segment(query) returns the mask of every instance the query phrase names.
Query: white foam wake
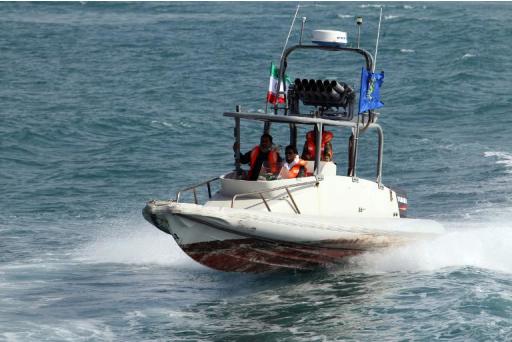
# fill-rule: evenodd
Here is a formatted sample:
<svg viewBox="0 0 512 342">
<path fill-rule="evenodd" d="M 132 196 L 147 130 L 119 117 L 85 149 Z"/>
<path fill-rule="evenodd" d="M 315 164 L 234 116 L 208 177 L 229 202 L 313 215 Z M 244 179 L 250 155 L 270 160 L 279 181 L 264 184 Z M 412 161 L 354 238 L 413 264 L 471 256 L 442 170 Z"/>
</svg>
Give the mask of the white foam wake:
<svg viewBox="0 0 512 342">
<path fill-rule="evenodd" d="M 173 239 L 168 235 L 145 223 L 140 223 L 132 224 L 124 221 L 112 223 L 112 227 L 106 227 L 98 231 L 94 240 L 86 245 L 78 251 L 78 258 L 85 262 L 108 263 L 139 264 L 139 265 L 150 264 L 192 267 L 196 265 L 177 245 Z"/>
<path fill-rule="evenodd" d="M 362 267 L 365 271 L 374 272 L 419 271 L 433 271 L 448 267 L 461 267 L 470 266 L 508 273 L 512 273 L 512 225 L 508 223 L 490 223 L 467 224 L 451 224 L 446 234 L 432 240 L 423 241 L 400 247 L 363 255 L 355 258 L 351 261 L 358 267 Z"/>
</svg>

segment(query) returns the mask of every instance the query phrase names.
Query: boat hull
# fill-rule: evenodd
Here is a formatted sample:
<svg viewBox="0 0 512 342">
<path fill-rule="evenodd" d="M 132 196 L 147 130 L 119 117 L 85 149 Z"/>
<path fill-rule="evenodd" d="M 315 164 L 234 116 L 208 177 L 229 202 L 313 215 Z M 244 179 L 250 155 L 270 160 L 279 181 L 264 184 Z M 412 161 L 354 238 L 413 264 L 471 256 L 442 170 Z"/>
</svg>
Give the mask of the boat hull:
<svg viewBox="0 0 512 342">
<path fill-rule="evenodd" d="M 242 238 L 244 239 L 222 240 L 194 243 L 180 246 L 192 259 L 210 268 L 228 272 L 248 272 L 255 273 L 285 270 L 311 270 L 337 263 L 348 257 L 361 253 L 363 251 L 329 248 L 323 248 L 319 246 L 310 246 L 297 244 L 273 242 L 252 238 Z"/>
<path fill-rule="evenodd" d="M 371 219 L 353 220 L 336 217 L 326 218 L 305 215 L 259 212 L 253 212 L 241 209 L 221 208 L 171 202 L 149 202 L 143 212 L 145 218 L 161 230 L 173 236 L 182 250 L 194 260 L 208 267 L 218 270 L 232 272 L 264 272 L 282 270 L 310 270 L 342 262 L 348 257 L 376 249 L 399 245 L 415 239 L 429 237 L 442 232 L 442 227 L 432 221 L 428 221 L 428 229 L 422 228 L 417 223 L 424 220 L 392 219 Z"/>
</svg>

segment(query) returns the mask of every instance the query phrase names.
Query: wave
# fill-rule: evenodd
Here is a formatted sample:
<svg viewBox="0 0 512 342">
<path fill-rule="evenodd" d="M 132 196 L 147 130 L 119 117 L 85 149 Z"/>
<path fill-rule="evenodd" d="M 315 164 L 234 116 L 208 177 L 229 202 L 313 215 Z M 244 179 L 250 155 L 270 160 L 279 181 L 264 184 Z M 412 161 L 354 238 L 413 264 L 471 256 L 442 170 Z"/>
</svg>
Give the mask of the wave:
<svg viewBox="0 0 512 342">
<path fill-rule="evenodd" d="M 363 8 L 379 8 L 383 7 L 382 8 L 387 7 L 384 5 L 368 4 L 363 4 L 358 7 Z"/>
<path fill-rule="evenodd" d="M 416 51 L 412 49 L 400 49 L 400 52 L 403 53 L 413 53 Z"/>
<path fill-rule="evenodd" d="M 79 341 L 94 340 L 111 341 L 116 340 L 116 335 L 112 330 L 110 326 L 104 322 L 96 319 L 84 319 L 80 320 L 76 319 L 63 319 L 56 322 L 49 323 L 27 322 L 21 322 L 22 331 L 19 326 L 13 327 L 7 327 L 3 333 L 0 333 L 0 337 L 3 336 L 6 341 L 45 341 L 53 340 L 57 337 L 63 341 Z"/>
<path fill-rule="evenodd" d="M 396 15 L 388 15 L 384 16 L 385 21 L 386 20 L 390 20 L 400 18 L 400 16 Z"/>
<path fill-rule="evenodd" d="M 379 4 L 363 4 L 358 7 L 363 8 L 393 8 L 412 9 L 418 9 L 418 8 L 422 9 L 426 9 L 428 8 L 426 5 L 420 6 L 404 5 L 402 6 L 390 4 L 383 5 Z"/>
<path fill-rule="evenodd" d="M 508 170 L 506 170 L 506 173 L 512 173 L 512 154 L 506 152 L 502 152 L 496 151 L 498 152 L 490 151 L 486 151 L 488 152 L 484 152 L 484 157 L 488 158 L 489 157 L 494 157 L 497 159 L 496 164 L 504 165 Z"/>
<path fill-rule="evenodd" d="M 462 59 L 464 59 L 476 57 L 476 55 L 470 53 L 466 53 L 466 54 L 462 56 Z"/>
<path fill-rule="evenodd" d="M 160 125 L 172 128 L 176 127 L 175 126 L 174 124 L 166 122 L 167 121 L 163 121 L 161 122 L 156 120 L 152 120 L 151 123 L 151 124 L 156 125 Z"/>
<path fill-rule="evenodd" d="M 447 233 L 435 239 L 422 241 L 397 248 L 371 253 L 356 257 L 351 260 L 351 265 L 361 268 L 366 272 L 384 273 L 402 271 L 435 271 L 450 267 L 474 267 L 512 274 L 512 250 L 510 246 L 512 242 L 512 227 L 509 220 L 502 222 L 458 223 L 450 223 Z"/>
</svg>

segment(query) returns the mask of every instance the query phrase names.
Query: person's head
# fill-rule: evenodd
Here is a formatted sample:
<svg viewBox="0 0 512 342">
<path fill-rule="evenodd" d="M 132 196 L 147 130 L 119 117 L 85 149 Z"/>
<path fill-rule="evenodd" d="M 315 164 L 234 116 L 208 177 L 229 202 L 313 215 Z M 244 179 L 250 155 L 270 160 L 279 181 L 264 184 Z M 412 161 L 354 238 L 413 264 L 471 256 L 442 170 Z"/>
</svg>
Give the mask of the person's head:
<svg viewBox="0 0 512 342">
<path fill-rule="evenodd" d="M 260 141 L 260 148 L 265 151 L 269 151 L 272 146 L 272 137 L 270 134 L 266 133 L 265 133 L 261 136 Z"/>
<path fill-rule="evenodd" d="M 290 163 L 294 160 L 298 153 L 298 152 L 295 146 L 293 145 L 288 145 L 285 149 L 285 157 L 287 162 Z"/>
</svg>

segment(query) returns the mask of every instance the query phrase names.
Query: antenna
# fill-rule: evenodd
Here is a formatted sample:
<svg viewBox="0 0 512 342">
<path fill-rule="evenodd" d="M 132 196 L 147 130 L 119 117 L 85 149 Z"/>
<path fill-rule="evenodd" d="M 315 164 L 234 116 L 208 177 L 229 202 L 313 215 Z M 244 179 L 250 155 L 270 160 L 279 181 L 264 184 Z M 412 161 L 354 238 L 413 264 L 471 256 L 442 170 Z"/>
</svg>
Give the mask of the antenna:
<svg viewBox="0 0 512 342">
<path fill-rule="evenodd" d="M 287 44 L 297 16 L 300 7 L 300 3 L 298 3 L 297 6 L 288 34 L 281 54 L 280 60 L 282 60 L 286 49 Z M 284 84 L 283 88 L 286 95 L 286 85 L 285 80 L 280 80 L 282 79 L 278 78 L 277 87 L 277 95 L 279 99 L 280 93 L 281 81 L 285 83 Z M 265 113 L 267 113 L 268 105 L 268 101 L 266 101 L 265 108 Z M 276 114 L 277 114 L 277 101 L 274 105 L 274 109 Z"/>
<path fill-rule="evenodd" d="M 380 34 L 381 23 L 382 17 L 382 12 L 383 10 L 381 6 L 380 10 L 380 14 L 378 28 L 376 44 L 375 53 L 375 58 L 372 72 L 375 72 L 377 60 L 378 49 Z"/>
<path fill-rule="evenodd" d="M 357 29 L 358 27 L 357 44 L 357 48 L 360 48 L 360 40 L 361 26 L 363 22 L 363 18 L 360 16 L 359 15 L 356 19 Z"/>
<path fill-rule="evenodd" d="M 299 45 L 302 45 L 302 40 L 303 34 L 305 23 L 307 19 L 306 17 L 302 17 L 301 31 L 299 41 Z"/>
<path fill-rule="evenodd" d="M 300 7 L 300 4 L 297 4 L 297 6 L 292 22 L 286 39 L 281 56 L 281 60 L 282 59 L 291 33 L 295 21 Z"/>
</svg>

